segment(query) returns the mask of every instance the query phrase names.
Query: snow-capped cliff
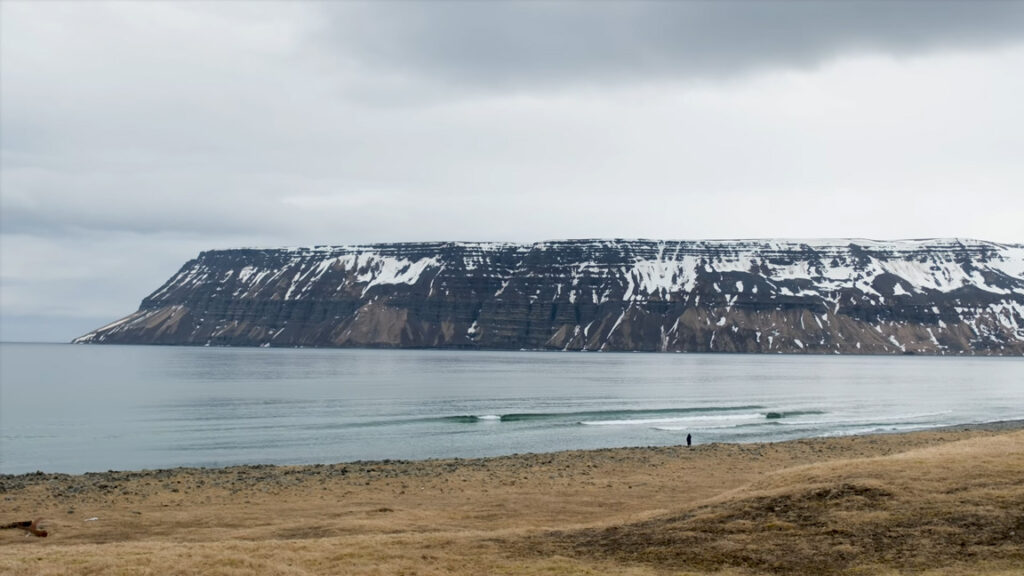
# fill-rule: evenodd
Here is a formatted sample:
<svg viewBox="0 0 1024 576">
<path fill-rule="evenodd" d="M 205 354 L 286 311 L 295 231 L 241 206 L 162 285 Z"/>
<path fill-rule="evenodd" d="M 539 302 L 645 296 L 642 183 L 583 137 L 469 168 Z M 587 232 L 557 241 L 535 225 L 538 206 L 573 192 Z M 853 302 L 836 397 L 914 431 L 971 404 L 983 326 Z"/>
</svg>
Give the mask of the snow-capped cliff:
<svg viewBox="0 0 1024 576">
<path fill-rule="evenodd" d="M 429 243 L 277 249 L 241 249 L 203 252 L 142 302 L 138 312 L 81 337 L 75 342 L 269 346 L 346 346 L 528 349 L 843 353 L 1024 354 L 1024 246 L 958 239 L 889 241 L 855 240 L 751 240 L 717 241 L 578 240 L 525 245 L 502 243 Z"/>
</svg>

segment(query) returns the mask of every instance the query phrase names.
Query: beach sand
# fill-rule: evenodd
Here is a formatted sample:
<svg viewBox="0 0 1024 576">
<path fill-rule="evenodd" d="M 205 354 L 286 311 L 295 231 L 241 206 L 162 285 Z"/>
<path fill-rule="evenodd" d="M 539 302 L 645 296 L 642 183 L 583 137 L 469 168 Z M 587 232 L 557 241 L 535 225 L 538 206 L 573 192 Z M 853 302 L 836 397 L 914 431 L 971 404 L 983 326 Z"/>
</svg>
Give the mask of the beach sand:
<svg viewBox="0 0 1024 576">
<path fill-rule="evenodd" d="M 474 459 L 364 462 L 294 467 L 253 466 L 65 475 L 36 474 L 0 476 L 0 524 L 43 517 L 50 536 L 39 539 L 17 530 L 0 530 L 0 574 L 210 574 L 214 575 L 397 574 L 963 574 L 1020 575 L 1024 568 L 1024 425 L 1015 422 L 902 434 L 845 437 L 758 444 L 716 444 L 673 447 L 612 449 Z"/>
</svg>

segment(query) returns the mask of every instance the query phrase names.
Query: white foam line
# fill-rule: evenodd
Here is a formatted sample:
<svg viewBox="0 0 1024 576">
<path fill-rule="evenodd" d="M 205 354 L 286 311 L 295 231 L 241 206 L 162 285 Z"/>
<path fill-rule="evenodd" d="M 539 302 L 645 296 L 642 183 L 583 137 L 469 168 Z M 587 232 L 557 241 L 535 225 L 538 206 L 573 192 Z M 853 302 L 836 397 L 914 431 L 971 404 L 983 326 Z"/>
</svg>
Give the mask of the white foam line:
<svg viewBox="0 0 1024 576">
<path fill-rule="evenodd" d="M 671 418 L 637 419 L 604 420 L 590 421 L 582 421 L 578 424 L 589 426 L 649 426 L 657 424 L 687 423 L 698 424 L 702 422 L 740 421 L 744 422 L 755 421 L 766 418 L 762 413 L 751 413 L 749 414 L 738 414 L 707 416 L 677 417 Z"/>
</svg>

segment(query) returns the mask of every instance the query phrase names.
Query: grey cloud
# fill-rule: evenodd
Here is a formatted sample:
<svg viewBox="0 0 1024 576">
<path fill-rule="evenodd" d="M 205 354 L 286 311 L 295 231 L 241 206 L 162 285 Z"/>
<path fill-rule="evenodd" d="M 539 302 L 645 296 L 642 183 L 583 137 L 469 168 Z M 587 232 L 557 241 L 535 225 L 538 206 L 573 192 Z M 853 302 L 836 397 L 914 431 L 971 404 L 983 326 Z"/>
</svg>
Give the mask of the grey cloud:
<svg viewBox="0 0 1024 576">
<path fill-rule="evenodd" d="M 712 78 L 739 74 L 769 67 L 809 67 L 848 52 L 878 52 L 904 56 L 933 50 L 983 47 L 1024 40 L 1024 2 L 649 2 L 393 2 L 368 5 L 326 4 L 328 26 L 321 32 L 347 59 L 379 74 L 503 88 L 531 88 L 537 85 L 596 83 L 611 80 L 653 78 Z"/>
</svg>

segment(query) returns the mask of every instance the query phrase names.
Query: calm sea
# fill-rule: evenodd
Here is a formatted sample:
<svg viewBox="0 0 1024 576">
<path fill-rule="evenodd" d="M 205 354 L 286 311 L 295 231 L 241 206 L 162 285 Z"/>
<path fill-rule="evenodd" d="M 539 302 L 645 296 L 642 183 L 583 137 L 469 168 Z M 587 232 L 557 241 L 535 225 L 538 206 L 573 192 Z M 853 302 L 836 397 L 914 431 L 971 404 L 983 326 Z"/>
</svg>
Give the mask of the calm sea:
<svg viewBox="0 0 1024 576">
<path fill-rule="evenodd" d="M 587 448 L 679 444 L 691 433 L 696 443 L 774 441 L 803 437 L 911 430 L 947 425 L 1024 418 L 1024 358 L 981 358 L 805 356 L 265 349 L 0 344 L 0 473 L 67 472 L 263 463 L 327 463 L 365 459 L 410 459 L 481 456 Z"/>
</svg>

